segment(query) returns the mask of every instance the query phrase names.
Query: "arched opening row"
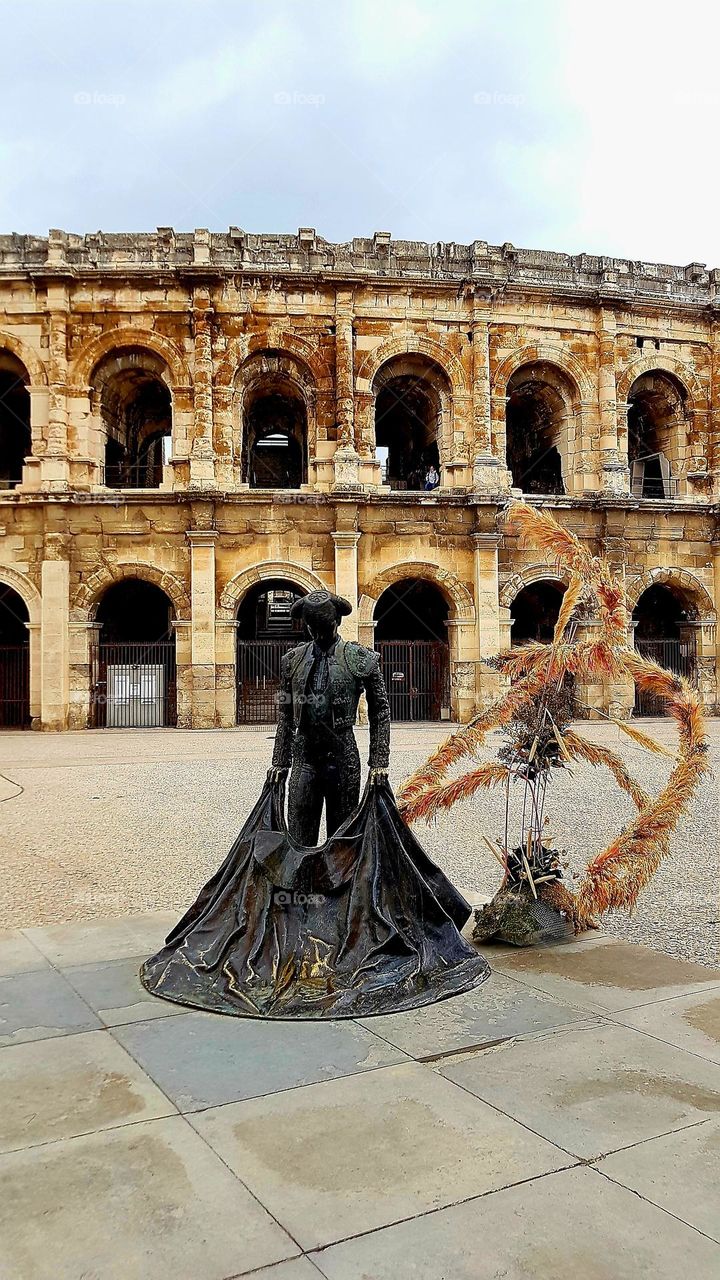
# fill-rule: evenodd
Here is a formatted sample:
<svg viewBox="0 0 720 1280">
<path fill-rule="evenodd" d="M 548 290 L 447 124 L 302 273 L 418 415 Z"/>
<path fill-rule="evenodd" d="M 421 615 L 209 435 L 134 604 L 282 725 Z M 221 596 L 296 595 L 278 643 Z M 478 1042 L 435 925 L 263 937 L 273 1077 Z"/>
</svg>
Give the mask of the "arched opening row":
<svg viewBox="0 0 720 1280">
<path fill-rule="evenodd" d="M 91 415 L 101 436 L 102 474 L 106 487 L 122 489 L 156 489 L 168 478 L 172 452 L 174 410 L 170 372 L 164 358 L 149 349 L 131 345 L 103 356 L 92 372 L 90 382 Z M 430 491 L 438 487 L 451 451 L 453 400 L 449 376 L 433 359 L 417 353 L 390 358 L 373 378 L 375 449 L 383 483 L 398 491 Z M 279 351 L 268 350 L 250 357 L 235 411 L 241 481 L 257 489 L 298 489 L 308 480 L 311 378 L 299 362 Z M 528 494 L 558 495 L 571 491 L 574 457 L 583 444 L 579 438 L 581 419 L 579 390 L 567 373 L 549 361 L 534 361 L 515 370 L 507 381 L 505 418 L 506 460 L 515 487 Z M 688 392 L 676 376 L 663 370 L 651 370 L 636 378 L 628 392 L 627 449 L 633 495 L 644 498 L 667 498 L 676 495 L 688 440 Z M 0 349 L 0 488 L 13 488 L 22 482 L 23 463 L 32 451 L 28 370 L 13 353 Z"/>
</svg>

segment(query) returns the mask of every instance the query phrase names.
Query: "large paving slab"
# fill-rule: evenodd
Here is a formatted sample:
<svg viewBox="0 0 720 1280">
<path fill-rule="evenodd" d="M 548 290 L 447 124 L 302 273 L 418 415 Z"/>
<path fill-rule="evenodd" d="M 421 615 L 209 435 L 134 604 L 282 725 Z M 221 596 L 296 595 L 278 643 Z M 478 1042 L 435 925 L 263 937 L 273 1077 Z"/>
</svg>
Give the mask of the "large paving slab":
<svg viewBox="0 0 720 1280">
<path fill-rule="evenodd" d="M 628 1011 L 618 1013 L 613 1020 L 645 1032 L 669 1043 L 692 1052 L 720 1064 L 720 989 L 671 1000 Z"/>
<path fill-rule="evenodd" d="M 676 1216 L 720 1243 L 720 1123 L 709 1121 L 647 1142 L 606 1157 L 596 1167 L 607 1176 Z"/>
<path fill-rule="evenodd" d="M 120 917 L 104 918 L 24 929 L 23 933 L 53 965 L 61 968 L 141 955 L 147 957 L 160 949 L 165 937 L 179 917 L 176 912 L 144 912 Z"/>
<path fill-rule="evenodd" d="M 485 948 L 484 952 L 493 968 L 545 992 L 570 1005 L 593 1012 L 602 1013 L 634 1007 L 716 987 L 720 990 L 720 971 L 674 958 L 648 948 L 610 940 L 604 934 L 586 939 L 582 944 L 549 945 L 524 948 Z"/>
<path fill-rule="evenodd" d="M 177 1116 L 31 1149 L 0 1157 L 0 1274 L 8 1280 L 175 1280 L 199 1276 L 204 1280 L 224 1280 L 298 1253 L 298 1248 L 182 1118 Z"/>
<path fill-rule="evenodd" d="M 70 1034 L 101 1028 L 101 1022 L 68 982 L 53 968 L 42 971 L 19 973 L 0 979 L 0 1046 Z"/>
<path fill-rule="evenodd" d="M 0 930 L 0 976 L 5 976 L 49 968 L 49 961 L 20 930 Z"/>
<path fill-rule="evenodd" d="M 150 994 L 142 985 L 139 978 L 139 970 L 145 955 L 126 959 L 114 960 L 67 968 L 62 971 L 65 978 L 97 1015 L 105 1026 L 114 1026 L 137 1021 L 188 1013 L 188 1008 L 158 998 Z"/>
<path fill-rule="evenodd" d="M 175 1108 L 121 1046 L 105 1031 L 93 1031 L 46 1041 L 15 1045 L 0 1051 L 0 1151 L 7 1151 L 174 1113 Z"/>
<path fill-rule="evenodd" d="M 629 1028 L 608 1024 L 594 1029 L 561 1031 L 502 1045 L 438 1065 L 437 1070 L 568 1151 L 589 1159 L 712 1117 L 720 1113 L 720 1073 L 714 1064 Z"/>
<path fill-rule="evenodd" d="M 494 973 L 481 987 L 433 1005 L 396 1014 L 360 1020 L 363 1025 L 415 1058 L 426 1059 L 467 1048 L 584 1021 L 587 1015 L 558 1001 L 544 992 L 534 991 L 513 979 Z"/>
<path fill-rule="evenodd" d="M 364 1072 L 405 1060 L 404 1053 L 350 1021 L 314 1022 L 267 1021 L 192 1012 L 181 1018 L 167 1018 L 115 1028 L 113 1033 L 182 1111 L 210 1107 L 353 1073 Z"/>
<path fill-rule="evenodd" d="M 327 1280 L 459 1280 L 678 1280 L 678 1276 L 692 1276 L 694 1280 L 715 1280 L 720 1272 L 720 1246 L 589 1169 L 573 1169 L 463 1203 L 335 1246 L 312 1256 Z"/>
<path fill-rule="evenodd" d="M 194 1126 L 305 1250 L 315 1247 L 568 1165 L 567 1155 L 418 1063 L 408 1063 L 362 1076 L 354 1076 L 208 1111 L 189 1117 Z"/>
</svg>

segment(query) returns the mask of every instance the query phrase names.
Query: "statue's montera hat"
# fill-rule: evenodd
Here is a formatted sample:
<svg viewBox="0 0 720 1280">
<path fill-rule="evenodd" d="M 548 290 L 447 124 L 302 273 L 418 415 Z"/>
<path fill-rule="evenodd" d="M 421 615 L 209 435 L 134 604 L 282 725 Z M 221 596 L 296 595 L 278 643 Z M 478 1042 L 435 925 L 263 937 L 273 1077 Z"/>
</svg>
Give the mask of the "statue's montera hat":
<svg viewBox="0 0 720 1280">
<path fill-rule="evenodd" d="M 324 612 L 328 605 L 333 605 L 338 621 L 352 612 L 352 606 L 348 600 L 324 590 L 319 590 L 311 592 L 295 601 L 291 608 L 291 617 L 296 618 L 300 617 L 304 619 L 307 615 L 316 612 Z"/>
</svg>

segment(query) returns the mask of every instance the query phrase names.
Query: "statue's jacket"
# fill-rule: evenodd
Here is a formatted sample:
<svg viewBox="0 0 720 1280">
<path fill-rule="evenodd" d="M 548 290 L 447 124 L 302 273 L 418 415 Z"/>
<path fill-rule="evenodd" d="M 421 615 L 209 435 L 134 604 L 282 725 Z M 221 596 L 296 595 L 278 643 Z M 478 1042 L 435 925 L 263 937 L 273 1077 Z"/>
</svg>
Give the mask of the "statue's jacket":
<svg viewBox="0 0 720 1280">
<path fill-rule="evenodd" d="M 366 694 L 370 732 L 369 767 L 387 769 L 389 762 L 390 709 L 387 693 L 379 664 L 379 655 L 355 642 L 338 639 L 329 657 L 328 724 L 338 735 L 351 730 L 355 723 L 361 693 Z M 303 737 L 308 682 L 314 659 L 313 642 L 309 641 L 290 650 L 282 659 L 278 725 L 272 762 L 274 767 L 287 768 L 291 765 L 294 741 Z"/>
</svg>

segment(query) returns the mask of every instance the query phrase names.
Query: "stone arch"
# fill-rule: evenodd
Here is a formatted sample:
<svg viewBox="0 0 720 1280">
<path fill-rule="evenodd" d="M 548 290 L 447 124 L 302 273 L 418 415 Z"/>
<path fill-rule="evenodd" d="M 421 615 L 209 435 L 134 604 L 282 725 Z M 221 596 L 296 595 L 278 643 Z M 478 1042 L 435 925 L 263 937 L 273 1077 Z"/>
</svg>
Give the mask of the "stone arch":
<svg viewBox="0 0 720 1280">
<path fill-rule="evenodd" d="M 41 595 L 34 583 L 22 573 L 8 566 L 0 565 L 0 583 L 9 587 L 20 596 L 27 609 L 30 623 L 34 625 L 41 624 Z"/>
<path fill-rule="evenodd" d="M 192 385 L 192 377 L 183 353 L 170 339 L 155 331 L 136 326 L 125 326 L 102 333 L 85 344 L 74 358 L 69 371 L 69 384 L 76 389 L 84 390 L 88 388 L 97 365 L 108 355 L 121 352 L 129 347 L 143 349 L 160 357 L 166 364 L 171 389 L 188 388 Z"/>
<path fill-rule="evenodd" d="M 629 394 L 635 381 L 644 374 L 656 371 L 670 374 L 680 383 L 686 394 L 686 405 L 688 413 L 692 414 L 707 410 L 708 395 L 696 373 L 685 363 L 673 357 L 656 352 L 651 355 L 643 356 L 630 362 L 617 376 L 617 399 L 619 407 L 626 406 Z"/>
<path fill-rule="evenodd" d="M 515 599 L 523 589 L 540 581 L 548 581 L 567 588 L 570 578 L 570 572 L 554 564 L 534 564 L 517 571 L 504 583 L 499 593 L 499 606 L 509 609 Z"/>
<path fill-rule="evenodd" d="M 296 452 L 303 455 L 299 468 L 306 477 L 317 447 L 318 421 L 318 389 L 314 372 L 304 359 L 285 349 L 263 346 L 247 354 L 235 373 L 230 393 L 232 434 L 231 452 L 236 464 L 240 463 L 242 482 L 250 481 L 251 456 L 255 447 L 249 429 L 253 406 L 266 395 L 280 395 L 288 397 L 288 403 L 296 405 L 290 418 L 294 420 L 290 433 Z"/>
<path fill-rule="evenodd" d="M 256 333 L 231 340 L 224 356 L 215 372 L 215 384 L 217 388 L 232 388 L 243 365 L 252 357 L 263 352 L 292 356 L 306 368 L 317 393 L 331 391 L 333 383 L 332 372 L 317 347 L 301 336 L 284 330 L 269 329 L 260 333 Z"/>
<path fill-rule="evenodd" d="M 455 574 L 432 563 L 407 561 L 392 566 L 376 575 L 369 586 L 368 591 L 361 596 L 358 611 L 358 621 L 360 626 L 372 623 L 375 608 L 380 597 L 387 588 L 406 579 L 419 578 L 432 582 L 441 592 L 449 604 L 452 620 L 470 624 L 474 624 L 476 614 L 474 601 L 471 593 Z"/>
<path fill-rule="evenodd" d="M 410 334 L 391 338 L 368 352 L 357 371 L 357 381 L 366 380 L 369 389 L 382 366 L 392 359 L 407 354 L 417 354 L 425 356 L 439 366 L 449 381 L 453 396 L 465 396 L 469 394 L 469 387 L 466 375 L 461 361 L 445 347 L 436 341 L 420 335 Z"/>
<path fill-rule="evenodd" d="M 35 351 L 13 334 L 0 330 L 0 350 L 5 350 L 13 354 L 23 365 L 28 375 L 29 384 L 34 387 L 46 387 L 48 382 L 46 367 Z"/>
<path fill-rule="evenodd" d="M 177 621 L 189 621 L 191 617 L 191 603 L 189 594 L 183 582 L 175 575 L 137 560 L 103 564 L 84 580 L 76 590 L 71 600 L 71 610 L 74 620 L 92 620 L 104 592 L 115 583 L 127 578 L 138 578 L 159 587 L 169 598 L 174 608 Z"/>
<path fill-rule="evenodd" d="M 227 621 L 234 620 L 241 602 L 249 589 L 258 583 L 266 580 L 283 579 L 293 583 L 305 591 L 328 590 L 327 584 L 316 574 L 304 567 L 289 561 L 265 561 L 240 572 L 230 579 L 221 592 L 217 608 L 217 614 L 220 619 Z"/>
<path fill-rule="evenodd" d="M 632 613 L 640 598 L 646 590 L 655 585 L 662 585 L 675 589 L 693 620 L 714 620 L 716 616 L 715 604 L 706 588 L 695 575 L 684 569 L 656 567 L 629 581 L 627 587 L 628 612 Z"/>
<path fill-rule="evenodd" d="M 593 401 L 595 394 L 595 389 L 590 373 L 576 356 L 562 347 L 551 344 L 535 344 L 520 348 L 510 353 L 498 366 L 492 380 L 491 395 L 504 397 L 508 381 L 516 370 L 527 364 L 543 363 L 556 366 L 570 381 L 574 388 L 579 403 Z"/>
</svg>

